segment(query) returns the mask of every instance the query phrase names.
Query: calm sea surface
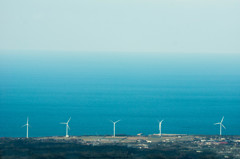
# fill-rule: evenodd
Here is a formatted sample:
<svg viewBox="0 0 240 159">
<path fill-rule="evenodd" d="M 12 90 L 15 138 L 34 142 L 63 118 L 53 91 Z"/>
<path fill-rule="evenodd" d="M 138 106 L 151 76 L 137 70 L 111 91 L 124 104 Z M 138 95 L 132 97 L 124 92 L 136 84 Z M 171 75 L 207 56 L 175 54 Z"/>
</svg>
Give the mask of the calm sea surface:
<svg viewBox="0 0 240 159">
<path fill-rule="evenodd" d="M 219 127 L 212 124 L 220 121 L 222 116 L 226 116 L 223 122 L 227 129 L 222 131 L 225 135 L 240 135 L 240 72 L 239 55 L 196 55 L 178 54 L 174 55 L 138 54 L 89 53 L 76 53 L 6 52 L 1 51 L 0 56 L 0 137 L 24 137 L 26 129 L 21 127 L 26 123 L 27 116 L 29 116 L 29 137 L 65 135 L 65 126 L 58 123 L 66 122 L 71 115 L 69 135 L 99 135 L 112 134 L 112 124 L 110 120 L 121 120 L 116 126 L 116 133 L 134 135 L 138 133 L 150 134 L 158 133 L 158 120 L 164 119 L 162 133 L 203 134 L 219 134 Z"/>
</svg>

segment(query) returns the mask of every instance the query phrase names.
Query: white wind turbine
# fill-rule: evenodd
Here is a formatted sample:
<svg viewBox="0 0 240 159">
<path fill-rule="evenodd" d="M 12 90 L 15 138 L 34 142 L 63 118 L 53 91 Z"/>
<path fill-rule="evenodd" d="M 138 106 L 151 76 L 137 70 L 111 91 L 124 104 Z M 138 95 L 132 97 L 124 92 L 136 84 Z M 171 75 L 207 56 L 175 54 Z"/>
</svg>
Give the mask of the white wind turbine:
<svg viewBox="0 0 240 159">
<path fill-rule="evenodd" d="M 162 136 L 161 130 L 162 126 L 162 122 L 165 120 L 158 121 L 159 123 L 159 135 Z"/>
<path fill-rule="evenodd" d="M 114 122 L 112 121 L 111 121 L 113 124 L 113 137 L 115 137 L 115 128 L 116 122 L 117 124 L 120 120 Z"/>
<path fill-rule="evenodd" d="M 28 130 L 29 126 L 30 126 L 28 122 L 29 120 L 28 116 L 27 119 L 27 123 L 21 127 L 25 127 L 25 125 L 27 130 L 26 131 L 26 138 L 28 138 Z"/>
<path fill-rule="evenodd" d="M 222 134 L 222 126 L 225 130 L 226 128 L 225 127 L 222 123 L 224 119 L 224 117 L 223 115 L 221 122 L 213 124 L 215 125 L 219 124 L 220 126 L 220 137 Z"/>
<path fill-rule="evenodd" d="M 66 137 L 69 137 L 68 132 L 68 128 L 70 131 L 70 128 L 68 124 L 71 119 L 71 116 L 68 121 L 65 123 L 61 122 L 63 123 L 59 123 L 62 124 L 66 124 Z"/>
</svg>

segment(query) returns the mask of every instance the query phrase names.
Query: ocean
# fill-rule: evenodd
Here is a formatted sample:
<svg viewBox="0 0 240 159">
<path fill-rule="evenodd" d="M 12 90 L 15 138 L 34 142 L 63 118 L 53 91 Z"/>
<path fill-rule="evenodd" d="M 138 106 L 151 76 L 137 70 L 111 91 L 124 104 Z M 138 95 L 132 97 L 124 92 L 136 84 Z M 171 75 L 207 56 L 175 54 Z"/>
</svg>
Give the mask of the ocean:
<svg viewBox="0 0 240 159">
<path fill-rule="evenodd" d="M 148 134 L 158 133 L 158 120 L 164 120 L 162 124 L 162 134 L 219 134 L 219 127 L 213 124 L 219 122 L 224 117 L 223 125 L 227 128 L 223 130 L 223 135 L 240 135 L 240 70 L 239 55 L 233 54 L 185 54 L 129 53 L 89 53 L 67 52 L 1 51 L 0 56 L 0 137 L 24 137 L 27 129 L 23 126 L 29 116 L 29 137 L 52 136 L 65 136 L 65 125 L 61 125 L 60 122 L 66 122 L 71 116 L 69 135 L 110 135 L 114 132 L 111 120 L 121 120 L 116 126 L 116 134 L 135 135 L 139 133 Z"/>
</svg>

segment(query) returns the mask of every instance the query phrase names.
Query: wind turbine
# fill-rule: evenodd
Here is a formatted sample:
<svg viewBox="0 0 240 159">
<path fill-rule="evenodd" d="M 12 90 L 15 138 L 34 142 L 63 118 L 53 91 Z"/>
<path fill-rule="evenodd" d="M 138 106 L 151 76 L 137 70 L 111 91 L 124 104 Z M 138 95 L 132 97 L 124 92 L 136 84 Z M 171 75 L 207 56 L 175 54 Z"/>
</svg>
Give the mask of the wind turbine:
<svg viewBox="0 0 240 159">
<path fill-rule="evenodd" d="M 162 122 L 165 120 L 158 121 L 159 123 L 159 135 L 162 136 L 161 130 L 162 124 Z"/>
<path fill-rule="evenodd" d="M 68 132 L 68 128 L 70 131 L 70 128 L 68 124 L 71 119 L 71 116 L 68 121 L 65 123 L 61 122 L 63 123 L 59 123 L 62 124 L 66 124 L 66 137 L 69 137 Z"/>
<path fill-rule="evenodd" d="M 117 124 L 120 120 L 114 122 L 112 121 L 111 121 L 113 124 L 113 137 L 115 137 L 115 128 L 116 122 Z"/>
<path fill-rule="evenodd" d="M 26 138 L 28 138 L 28 127 L 30 126 L 28 122 L 29 120 L 28 116 L 27 119 L 27 123 L 21 127 L 25 127 L 25 125 L 27 130 L 26 133 Z"/>
<path fill-rule="evenodd" d="M 222 134 L 222 126 L 225 130 L 226 129 L 224 125 L 222 123 L 224 119 L 224 117 L 223 115 L 221 122 L 213 124 L 215 125 L 219 124 L 220 128 L 220 137 Z"/>
</svg>

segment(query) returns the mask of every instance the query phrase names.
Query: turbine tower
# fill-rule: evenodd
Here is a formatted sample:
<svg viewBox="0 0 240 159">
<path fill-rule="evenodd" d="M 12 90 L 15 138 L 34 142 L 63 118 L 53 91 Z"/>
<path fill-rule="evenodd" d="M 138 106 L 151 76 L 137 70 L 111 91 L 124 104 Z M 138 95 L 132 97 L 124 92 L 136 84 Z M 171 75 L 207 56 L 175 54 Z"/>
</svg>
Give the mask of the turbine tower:
<svg viewBox="0 0 240 159">
<path fill-rule="evenodd" d="M 71 116 L 68 121 L 65 123 L 59 123 L 62 124 L 66 124 L 66 137 L 69 137 L 68 132 L 68 128 L 70 131 L 70 128 L 68 124 L 71 119 Z"/>
<path fill-rule="evenodd" d="M 26 131 L 26 138 L 28 138 L 28 134 L 29 122 L 28 124 L 29 118 L 27 116 L 27 123 L 21 127 L 25 127 L 25 125 L 27 130 Z"/>
<path fill-rule="evenodd" d="M 161 130 L 162 124 L 162 122 L 165 120 L 158 121 L 159 123 L 159 135 L 162 136 Z"/>
<path fill-rule="evenodd" d="M 111 121 L 113 124 L 113 137 L 115 137 L 115 128 L 116 122 L 117 124 L 120 120 L 114 122 L 112 121 Z"/>
<path fill-rule="evenodd" d="M 222 126 L 225 130 L 226 129 L 224 125 L 222 123 L 224 119 L 224 117 L 223 115 L 221 122 L 213 124 L 215 125 L 219 124 L 220 128 L 220 137 L 222 134 Z"/>
</svg>

